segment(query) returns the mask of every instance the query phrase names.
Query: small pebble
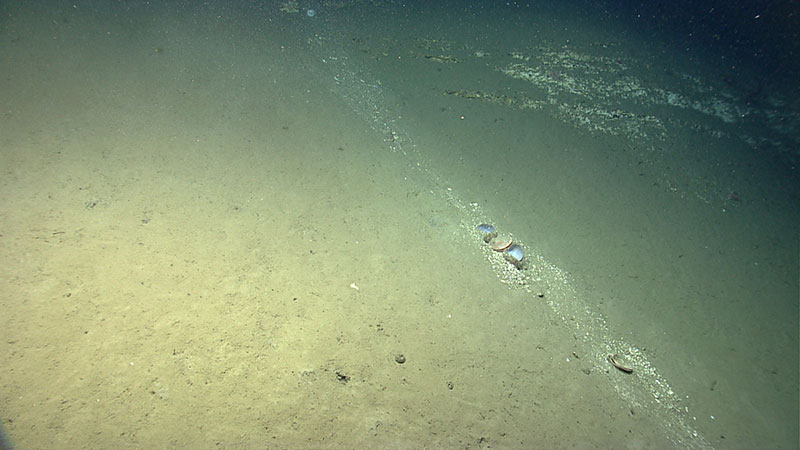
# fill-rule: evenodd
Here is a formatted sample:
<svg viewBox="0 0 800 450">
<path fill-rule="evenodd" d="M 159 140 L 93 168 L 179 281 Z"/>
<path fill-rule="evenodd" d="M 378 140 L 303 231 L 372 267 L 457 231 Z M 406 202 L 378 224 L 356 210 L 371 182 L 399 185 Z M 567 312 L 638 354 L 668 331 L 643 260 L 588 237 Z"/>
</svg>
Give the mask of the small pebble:
<svg viewBox="0 0 800 450">
<path fill-rule="evenodd" d="M 406 362 L 406 357 L 402 354 L 398 354 L 395 356 L 395 360 L 398 364 L 402 364 Z"/>
</svg>

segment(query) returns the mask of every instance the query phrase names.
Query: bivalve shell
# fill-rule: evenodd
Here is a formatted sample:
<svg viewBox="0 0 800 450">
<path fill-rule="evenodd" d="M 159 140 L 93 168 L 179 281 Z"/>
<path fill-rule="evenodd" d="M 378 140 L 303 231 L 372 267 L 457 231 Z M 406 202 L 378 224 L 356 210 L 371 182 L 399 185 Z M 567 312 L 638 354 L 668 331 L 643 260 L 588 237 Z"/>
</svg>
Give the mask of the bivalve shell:
<svg viewBox="0 0 800 450">
<path fill-rule="evenodd" d="M 511 237 L 507 236 L 503 236 L 501 235 L 491 240 L 490 245 L 493 250 L 500 252 L 504 251 L 512 245 L 512 241 Z"/>
</svg>

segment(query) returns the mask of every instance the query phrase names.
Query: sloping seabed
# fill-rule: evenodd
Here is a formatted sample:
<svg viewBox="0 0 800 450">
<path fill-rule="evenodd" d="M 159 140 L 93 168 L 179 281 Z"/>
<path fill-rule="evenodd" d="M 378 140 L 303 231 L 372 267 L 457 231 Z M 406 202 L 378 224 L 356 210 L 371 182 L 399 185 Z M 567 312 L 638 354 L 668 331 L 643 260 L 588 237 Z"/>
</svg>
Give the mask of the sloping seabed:
<svg viewBox="0 0 800 450">
<path fill-rule="evenodd" d="M 184 447 L 568 447 L 792 447 L 797 442 L 797 253 L 796 104 L 768 88 L 757 98 L 671 48 L 645 44 L 607 17 L 553 9 L 416 7 L 390 2 L 337 1 L 314 4 L 285 2 L 230 6 L 79 5 L 61 10 L 6 9 L 3 31 L 3 261 L 2 417 L 8 434 L 21 448 Z M 476 225 L 490 222 L 527 252 L 521 271 L 484 243 Z M 634 370 L 629 375 L 611 366 L 609 355 Z"/>
</svg>

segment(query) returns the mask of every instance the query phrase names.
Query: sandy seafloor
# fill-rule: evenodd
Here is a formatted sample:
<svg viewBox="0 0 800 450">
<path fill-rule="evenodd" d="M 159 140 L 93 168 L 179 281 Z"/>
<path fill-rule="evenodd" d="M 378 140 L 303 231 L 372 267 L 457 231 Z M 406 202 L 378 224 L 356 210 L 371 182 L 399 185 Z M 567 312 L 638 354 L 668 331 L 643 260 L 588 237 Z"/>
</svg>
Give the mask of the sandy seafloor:
<svg viewBox="0 0 800 450">
<path fill-rule="evenodd" d="M 744 73 L 733 82 L 710 63 L 662 43 L 646 41 L 608 18 L 569 9 L 428 9 L 388 2 L 339 1 L 309 5 L 273 2 L 230 4 L 60 3 L 56 6 L 3 6 L 0 33 L 0 418 L 16 448 L 794 448 L 798 441 L 798 100 L 775 86 L 755 89 Z M 485 221 L 512 235 L 527 253 L 520 271 L 482 242 L 475 226 Z M 634 370 L 630 375 L 613 368 L 606 359 L 612 353 Z"/>
</svg>

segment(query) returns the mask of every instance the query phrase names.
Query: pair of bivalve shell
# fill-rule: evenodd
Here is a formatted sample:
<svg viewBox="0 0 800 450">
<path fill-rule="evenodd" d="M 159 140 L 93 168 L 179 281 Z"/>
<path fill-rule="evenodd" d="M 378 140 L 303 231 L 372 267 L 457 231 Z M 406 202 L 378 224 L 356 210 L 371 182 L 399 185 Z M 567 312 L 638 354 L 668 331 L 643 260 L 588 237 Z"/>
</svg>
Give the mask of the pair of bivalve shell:
<svg viewBox="0 0 800 450">
<path fill-rule="evenodd" d="M 499 252 L 503 252 L 504 258 L 512 264 L 518 269 L 522 269 L 522 261 L 524 257 L 524 253 L 521 247 L 513 242 L 510 236 L 504 235 L 498 235 L 494 227 L 488 224 L 481 224 L 476 227 L 481 233 L 484 241 L 490 245 L 492 249 Z"/>
</svg>

